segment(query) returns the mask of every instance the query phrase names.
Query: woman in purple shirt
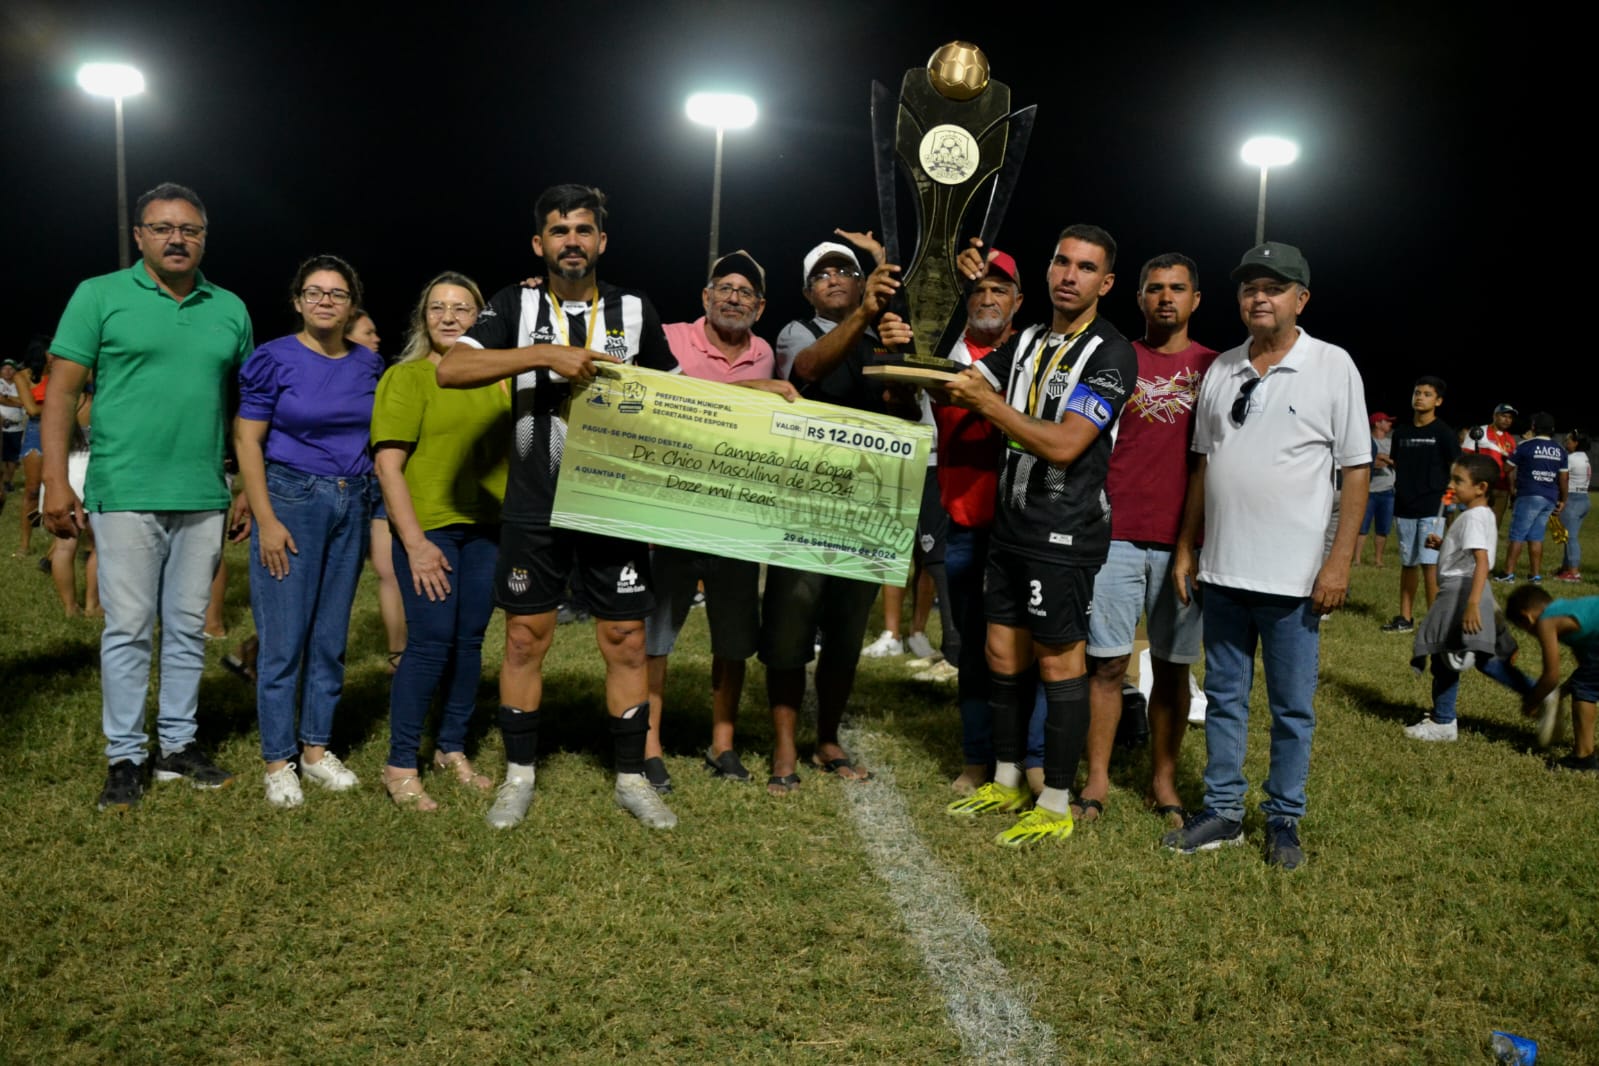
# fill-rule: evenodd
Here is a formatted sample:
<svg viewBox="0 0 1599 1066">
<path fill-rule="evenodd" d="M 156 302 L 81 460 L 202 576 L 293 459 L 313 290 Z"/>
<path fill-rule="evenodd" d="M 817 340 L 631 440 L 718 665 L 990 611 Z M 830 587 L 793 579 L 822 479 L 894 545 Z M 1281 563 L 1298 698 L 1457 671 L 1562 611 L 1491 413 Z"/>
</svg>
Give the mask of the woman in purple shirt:
<svg viewBox="0 0 1599 1066">
<path fill-rule="evenodd" d="M 299 806 L 304 798 L 293 760 L 300 756 L 300 776 L 337 792 L 357 786 L 357 778 L 327 747 L 343 683 L 345 650 L 351 608 L 366 546 L 375 481 L 367 441 L 376 386 L 384 368 L 374 351 L 345 339 L 345 326 L 363 296 L 356 272 L 340 258 L 324 255 L 308 260 L 299 267 L 292 289 L 293 306 L 303 319 L 302 331 L 261 345 L 240 371 L 240 408 L 235 431 L 236 454 L 255 524 L 252 534 L 251 600 L 259 640 L 257 694 L 267 802 L 282 809 Z M 295 712 L 303 674 L 297 744 Z"/>
</svg>

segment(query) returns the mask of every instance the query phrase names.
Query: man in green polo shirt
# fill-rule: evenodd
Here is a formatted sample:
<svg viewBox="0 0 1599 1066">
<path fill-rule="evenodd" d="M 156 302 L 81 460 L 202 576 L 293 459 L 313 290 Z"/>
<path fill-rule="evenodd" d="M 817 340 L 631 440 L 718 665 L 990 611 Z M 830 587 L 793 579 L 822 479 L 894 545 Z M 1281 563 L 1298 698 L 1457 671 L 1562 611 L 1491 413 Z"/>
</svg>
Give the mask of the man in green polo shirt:
<svg viewBox="0 0 1599 1066">
<path fill-rule="evenodd" d="M 106 618 L 101 651 L 103 729 L 110 768 L 98 807 L 129 810 L 143 798 L 146 754 L 145 709 L 156 620 L 162 629 L 157 731 L 160 748 L 151 765 L 155 781 L 187 779 L 197 788 L 219 788 L 234 776 L 214 765 L 196 742 L 198 690 L 203 662 L 203 621 L 210 585 L 219 562 L 230 497 L 221 466 L 228 404 L 239 366 L 253 349 L 252 325 L 241 299 L 207 281 L 198 268 L 205 251 L 207 216 L 197 193 L 166 182 L 138 199 L 133 237 L 143 257 L 132 268 L 82 281 L 67 306 L 50 349 L 57 358 L 45 399 L 42 426 L 47 529 L 64 538 L 92 526 L 99 555 L 99 591 Z M 91 373 L 95 379 L 90 460 L 81 502 L 67 481 L 68 432 L 79 397 Z M 248 515 L 241 505 L 233 523 L 235 539 L 248 534 Z"/>
</svg>

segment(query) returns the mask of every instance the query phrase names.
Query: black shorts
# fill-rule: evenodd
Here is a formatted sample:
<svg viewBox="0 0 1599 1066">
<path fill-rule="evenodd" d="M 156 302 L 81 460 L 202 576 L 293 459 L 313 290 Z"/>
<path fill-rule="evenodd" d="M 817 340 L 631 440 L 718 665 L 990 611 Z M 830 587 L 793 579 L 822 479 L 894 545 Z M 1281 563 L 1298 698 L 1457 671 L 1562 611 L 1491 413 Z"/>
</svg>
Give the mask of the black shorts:
<svg viewBox="0 0 1599 1066">
<path fill-rule="evenodd" d="M 595 618 L 612 621 L 644 620 L 654 609 L 654 598 L 650 590 L 649 550 L 643 543 L 550 527 L 534 527 L 503 524 L 495 580 L 495 603 L 511 615 L 535 615 L 555 610 L 567 597 L 567 585 Z"/>
<path fill-rule="evenodd" d="M 1068 644 L 1087 640 L 1096 567 L 1080 567 L 1042 561 L 1012 553 L 997 547 L 991 549 L 984 573 L 984 600 L 988 622 L 1029 630 L 1035 640 L 1049 644 Z"/>
<path fill-rule="evenodd" d="M 926 472 L 916 531 L 915 557 L 923 565 L 944 563 L 949 526 L 949 516 L 943 507 L 935 467 L 929 467 Z"/>
</svg>

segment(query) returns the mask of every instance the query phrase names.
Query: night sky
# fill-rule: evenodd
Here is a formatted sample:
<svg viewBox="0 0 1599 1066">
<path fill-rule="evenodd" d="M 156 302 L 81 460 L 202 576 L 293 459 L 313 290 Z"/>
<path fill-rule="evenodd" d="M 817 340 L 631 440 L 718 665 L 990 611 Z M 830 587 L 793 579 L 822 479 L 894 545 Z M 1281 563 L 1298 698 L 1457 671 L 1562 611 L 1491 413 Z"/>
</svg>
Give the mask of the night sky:
<svg viewBox="0 0 1599 1066">
<path fill-rule="evenodd" d="M 745 91 L 759 101 L 758 126 L 727 134 L 721 249 L 748 248 L 768 269 L 771 290 L 760 332 L 769 338 L 801 311 L 800 257 L 835 226 L 877 229 L 868 117 L 870 81 L 891 85 L 951 38 L 978 42 L 1018 106 L 1040 105 L 1032 146 L 999 244 L 1023 264 L 1027 322 L 1048 313 L 1042 278 L 1056 232 L 1068 222 L 1100 223 L 1120 241 L 1119 281 L 1102 306 L 1129 337 L 1142 332 L 1133 294 L 1141 261 L 1174 249 L 1198 259 L 1205 298 L 1193 336 L 1219 349 L 1244 337 L 1227 274 L 1252 241 L 1258 174 L 1237 158 L 1246 136 L 1274 132 L 1300 141 L 1300 161 L 1271 175 L 1266 236 L 1300 245 L 1314 270 L 1305 328 L 1353 353 L 1373 407 L 1403 413 L 1414 377 L 1438 372 L 1452 385 L 1442 416 L 1451 423 L 1482 422 L 1495 401 L 1554 411 L 1560 425 L 1595 424 L 1593 358 L 1542 324 L 1558 275 L 1535 271 L 1574 240 L 1562 207 L 1576 178 L 1530 154 L 1543 123 L 1563 121 L 1554 73 L 1566 65 L 1551 30 L 1522 19 L 1472 23 L 1458 5 L 1331 13 L 1326 5 L 1130 5 L 933 5 L 900 3 L 440 4 L 415 17 L 388 6 L 362 17 L 331 3 L 184 7 L 11 2 L 0 9 L 0 105 L 10 306 L 1 335 L 7 355 L 20 354 L 32 333 L 50 334 L 77 280 L 116 268 L 113 107 L 75 87 L 76 65 L 94 59 L 131 62 L 146 73 L 147 93 L 126 101 L 130 200 L 161 179 L 192 185 L 208 203 L 211 227 L 204 270 L 247 301 L 260 341 L 295 329 L 286 294 L 297 261 L 318 251 L 343 255 L 361 271 L 387 354 L 397 353 L 420 285 L 446 267 L 470 273 L 489 292 L 533 272 L 531 201 L 544 186 L 568 180 L 598 184 L 611 196 L 610 241 L 600 276 L 648 292 L 666 321 L 697 317 L 707 240 L 713 134 L 683 117 L 683 98 L 694 89 Z"/>
</svg>

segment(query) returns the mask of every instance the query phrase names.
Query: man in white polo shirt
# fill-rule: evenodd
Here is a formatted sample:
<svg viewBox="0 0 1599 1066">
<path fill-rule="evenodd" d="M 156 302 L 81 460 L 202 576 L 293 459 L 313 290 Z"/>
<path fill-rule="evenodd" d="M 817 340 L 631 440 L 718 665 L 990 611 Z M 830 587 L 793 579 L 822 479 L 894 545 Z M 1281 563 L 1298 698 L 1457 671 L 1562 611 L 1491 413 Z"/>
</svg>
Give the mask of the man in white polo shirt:
<svg viewBox="0 0 1599 1066">
<path fill-rule="evenodd" d="M 1368 494 L 1371 456 L 1362 380 L 1347 351 L 1313 338 L 1296 324 L 1309 299 L 1309 265 L 1296 247 L 1269 241 L 1250 250 L 1232 274 L 1250 341 L 1220 355 L 1203 381 L 1195 414 L 1193 449 L 1197 454 L 1172 571 L 1180 600 L 1188 602 L 1196 572 L 1195 544 L 1203 530 L 1204 552 L 1196 567 L 1203 603 L 1208 756 L 1203 811 L 1163 837 L 1164 847 L 1187 854 L 1242 842 L 1246 781 L 1243 773 L 1254 650 L 1260 644 L 1272 717 L 1270 769 L 1264 786 L 1267 863 L 1291 870 L 1304 861 L 1297 828 L 1306 806 L 1305 790 L 1315 719 L 1313 701 L 1319 671 L 1319 618 L 1344 604 L 1354 543 Z M 1342 467 L 1340 518 L 1331 552 L 1324 555 L 1325 524 L 1333 503 L 1333 467 Z"/>
</svg>

